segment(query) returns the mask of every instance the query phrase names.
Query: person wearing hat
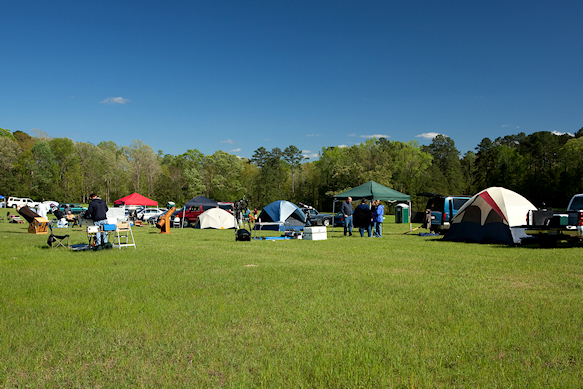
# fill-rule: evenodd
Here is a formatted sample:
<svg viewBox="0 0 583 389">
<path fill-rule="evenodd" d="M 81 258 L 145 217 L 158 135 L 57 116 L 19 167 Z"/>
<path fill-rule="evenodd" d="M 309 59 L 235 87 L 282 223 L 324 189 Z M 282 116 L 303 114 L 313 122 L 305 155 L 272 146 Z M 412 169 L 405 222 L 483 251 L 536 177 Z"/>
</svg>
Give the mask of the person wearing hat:
<svg viewBox="0 0 583 389">
<path fill-rule="evenodd" d="M 85 218 L 91 219 L 94 221 L 94 225 L 101 227 L 102 225 L 107 224 L 107 218 L 106 214 L 108 210 L 108 208 L 104 200 L 98 197 L 96 194 L 92 193 L 90 196 L 90 203 L 87 210 L 85 214 Z M 107 242 L 107 233 L 98 232 L 96 235 L 96 250 L 101 250 Z"/>
</svg>

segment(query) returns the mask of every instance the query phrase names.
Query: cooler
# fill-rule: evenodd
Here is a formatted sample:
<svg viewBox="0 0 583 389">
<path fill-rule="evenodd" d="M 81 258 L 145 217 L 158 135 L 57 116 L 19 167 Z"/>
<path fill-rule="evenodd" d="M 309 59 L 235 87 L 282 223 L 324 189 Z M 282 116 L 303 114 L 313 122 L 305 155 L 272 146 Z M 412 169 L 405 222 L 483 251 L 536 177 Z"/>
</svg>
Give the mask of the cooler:
<svg viewBox="0 0 583 389">
<path fill-rule="evenodd" d="M 315 227 L 306 227 L 304 228 L 303 239 L 306 240 L 326 240 L 327 238 L 327 228 L 324 226 L 317 226 Z"/>
</svg>

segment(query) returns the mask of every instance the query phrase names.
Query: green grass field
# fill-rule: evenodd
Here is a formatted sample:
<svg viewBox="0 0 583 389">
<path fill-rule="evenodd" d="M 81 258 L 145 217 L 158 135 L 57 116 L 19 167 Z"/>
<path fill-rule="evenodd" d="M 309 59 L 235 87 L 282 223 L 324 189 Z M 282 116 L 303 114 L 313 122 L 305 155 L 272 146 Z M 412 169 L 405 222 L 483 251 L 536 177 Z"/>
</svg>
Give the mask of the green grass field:
<svg viewBox="0 0 583 389">
<path fill-rule="evenodd" d="M 47 247 L 47 235 L 27 234 L 27 225 L 0 223 L 0 387 L 192 387 L 345 388 L 493 388 L 582 387 L 583 377 L 583 252 L 579 246 L 548 249 L 443 242 L 436 238 L 402 234 L 409 226 L 385 223 L 383 239 L 344 237 L 340 229 L 330 230 L 326 241 L 267 241 L 235 242 L 233 231 L 183 229 L 164 234 L 151 227 L 133 228 L 137 247 L 94 252 L 75 252 Z M 71 243 L 87 243 L 86 233 L 77 227 L 65 231 L 71 234 Z"/>
</svg>

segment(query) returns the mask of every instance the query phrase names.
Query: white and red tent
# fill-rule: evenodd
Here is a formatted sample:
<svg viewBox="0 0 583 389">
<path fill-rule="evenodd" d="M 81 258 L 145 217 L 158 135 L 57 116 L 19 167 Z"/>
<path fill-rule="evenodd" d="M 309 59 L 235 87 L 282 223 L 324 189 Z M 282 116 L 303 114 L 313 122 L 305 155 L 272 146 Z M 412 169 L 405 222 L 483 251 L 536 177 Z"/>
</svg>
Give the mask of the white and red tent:
<svg viewBox="0 0 583 389">
<path fill-rule="evenodd" d="M 449 229 L 444 236 L 444 240 L 484 243 L 494 243 L 517 244 L 528 235 L 524 233 L 528 212 L 537 209 L 531 202 L 516 192 L 500 187 L 491 187 L 476 194 L 461 207 L 452 221 Z"/>
</svg>

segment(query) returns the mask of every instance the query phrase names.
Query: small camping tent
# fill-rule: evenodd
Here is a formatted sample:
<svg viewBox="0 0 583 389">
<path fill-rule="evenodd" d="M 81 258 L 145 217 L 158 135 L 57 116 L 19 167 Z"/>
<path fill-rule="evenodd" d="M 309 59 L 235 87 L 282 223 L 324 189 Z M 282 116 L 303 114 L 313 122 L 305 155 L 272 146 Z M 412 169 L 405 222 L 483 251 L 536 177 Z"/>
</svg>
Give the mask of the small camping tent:
<svg viewBox="0 0 583 389">
<path fill-rule="evenodd" d="M 195 228 L 204 229 L 208 228 L 221 229 L 228 229 L 237 228 L 235 217 L 230 213 L 220 208 L 212 208 L 199 215 L 196 223 Z"/>
<path fill-rule="evenodd" d="M 411 199 L 410 195 L 404 194 L 395 190 L 373 181 L 370 181 L 341 193 L 334 196 L 333 213 L 335 216 L 335 203 L 340 200 L 346 199 L 350 197 L 354 199 L 366 199 L 370 200 L 375 199 L 391 202 L 408 202 L 410 211 L 412 209 L 411 204 Z M 411 222 L 411 218 L 409 214 L 409 219 Z M 412 226 L 410 221 L 410 228 Z"/>
<path fill-rule="evenodd" d="M 491 187 L 476 194 L 461 207 L 452 221 L 449 229 L 444 236 L 443 240 L 483 243 L 502 243 L 511 245 L 519 243 L 527 237 L 524 226 L 526 222 L 527 212 L 537 209 L 532 203 L 522 196 L 510 190 L 500 187 Z"/>
<path fill-rule="evenodd" d="M 131 205 L 152 206 L 157 206 L 158 202 L 150 199 L 136 192 L 131 194 L 114 201 L 114 205 L 120 206 L 121 205 Z"/>
<path fill-rule="evenodd" d="M 288 201 L 282 200 L 273 202 L 264 207 L 258 218 L 263 223 L 280 223 L 277 225 L 265 225 L 259 226 L 258 223 L 254 226 L 254 229 L 285 231 L 286 229 L 303 230 L 306 220 L 305 215 L 298 206 Z"/>
</svg>

